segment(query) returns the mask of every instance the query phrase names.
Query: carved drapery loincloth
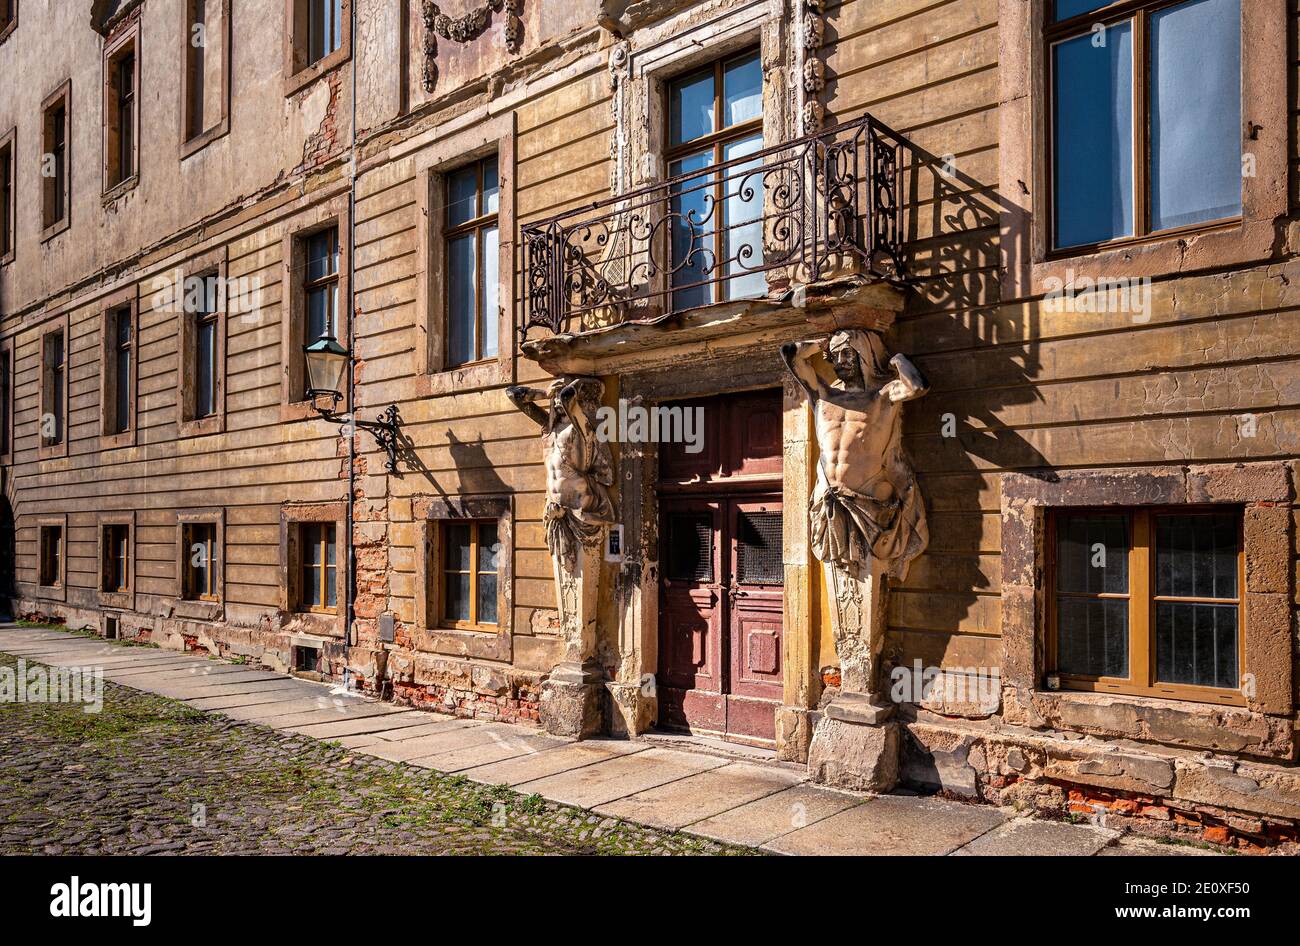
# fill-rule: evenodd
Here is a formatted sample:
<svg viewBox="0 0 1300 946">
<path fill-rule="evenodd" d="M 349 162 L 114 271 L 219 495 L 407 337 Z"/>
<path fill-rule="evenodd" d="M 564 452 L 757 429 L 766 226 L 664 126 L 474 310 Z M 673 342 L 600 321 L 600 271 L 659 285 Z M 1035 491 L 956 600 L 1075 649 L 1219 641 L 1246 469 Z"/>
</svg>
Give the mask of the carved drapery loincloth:
<svg viewBox="0 0 1300 946">
<path fill-rule="evenodd" d="M 599 540 L 602 524 L 584 520 L 578 512 L 548 500 L 545 509 L 545 531 L 548 548 L 553 558 L 570 568 L 574 567 L 582 545 L 592 545 Z"/>
<path fill-rule="evenodd" d="M 886 566 L 888 576 L 899 579 L 905 578 L 910 562 L 924 551 L 928 543 L 928 531 L 923 504 L 913 479 L 909 479 L 904 490 L 891 501 L 883 502 L 846 488 L 829 486 L 819 465 L 817 482 L 810 509 L 810 527 L 813 552 L 818 559 L 845 567 L 867 565 L 872 555 Z"/>
</svg>

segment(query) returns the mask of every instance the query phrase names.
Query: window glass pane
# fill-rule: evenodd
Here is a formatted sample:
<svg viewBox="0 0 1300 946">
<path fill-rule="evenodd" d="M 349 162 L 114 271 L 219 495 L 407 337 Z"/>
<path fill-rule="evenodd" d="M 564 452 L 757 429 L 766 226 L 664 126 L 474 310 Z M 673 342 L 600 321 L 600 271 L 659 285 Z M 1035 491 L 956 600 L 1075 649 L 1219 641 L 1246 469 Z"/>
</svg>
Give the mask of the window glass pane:
<svg viewBox="0 0 1300 946">
<path fill-rule="evenodd" d="M 1162 515 L 1156 517 L 1156 595 L 1161 596 L 1209 598 L 1237 598 L 1238 552 L 1238 536 L 1237 519 L 1233 512 L 1209 515 Z"/>
<path fill-rule="evenodd" d="M 321 544 L 321 532 L 319 526 L 305 526 L 302 531 L 302 541 L 303 545 L 302 554 L 304 563 L 314 566 L 319 566 L 323 564 Z"/>
<path fill-rule="evenodd" d="M 1131 24 L 1123 23 L 1107 27 L 1102 45 L 1095 45 L 1092 32 L 1057 44 L 1052 48 L 1054 121 L 1055 246 L 1065 247 L 1098 242 L 1133 234 L 1132 63 Z"/>
<path fill-rule="evenodd" d="M 451 227 L 455 227 L 479 216 L 477 204 L 478 190 L 478 163 L 458 169 L 448 176 L 448 205 L 446 209 L 447 224 Z"/>
<path fill-rule="evenodd" d="M 468 233 L 452 240 L 448 248 L 448 359 L 451 365 L 463 364 L 475 360 L 476 286 L 476 271 L 477 233 Z"/>
<path fill-rule="evenodd" d="M 307 239 L 307 282 L 313 282 L 336 273 L 338 265 L 336 230 L 330 229 L 313 235 Z"/>
<path fill-rule="evenodd" d="M 332 334 L 335 287 L 331 285 L 308 291 L 307 312 L 308 319 L 306 344 L 310 344 L 328 334 Z"/>
<path fill-rule="evenodd" d="M 498 228 L 493 226 L 484 229 L 482 233 L 483 251 L 483 272 L 482 277 L 483 289 L 482 322 L 483 339 L 480 357 L 485 358 L 495 357 L 498 353 L 498 319 L 499 259 Z"/>
<path fill-rule="evenodd" d="M 330 565 L 325 570 L 325 589 L 324 606 L 333 608 L 337 606 L 336 567 Z"/>
<path fill-rule="evenodd" d="M 1156 603 L 1156 648 L 1157 680 L 1164 683 L 1233 688 L 1239 685 L 1237 651 L 1238 633 L 1236 605 L 1201 604 L 1162 601 Z"/>
<path fill-rule="evenodd" d="M 1059 21 L 1065 20 L 1084 13 L 1104 7 L 1110 4 L 1114 0 L 1054 0 L 1054 20 Z"/>
<path fill-rule="evenodd" d="M 494 624 L 498 622 L 497 607 L 497 586 L 498 580 L 496 574 L 484 574 L 479 577 L 478 584 L 477 618 L 479 624 Z"/>
<path fill-rule="evenodd" d="M 320 568 L 304 568 L 303 582 L 304 602 L 305 606 L 319 606 L 322 602 L 322 573 Z"/>
<path fill-rule="evenodd" d="M 755 53 L 744 58 L 733 61 L 724 67 L 723 90 L 724 119 L 727 127 L 762 116 L 762 74 L 759 56 Z"/>
<path fill-rule="evenodd" d="M 494 156 L 483 161 L 483 216 L 499 212 L 498 157 Z"/>
<path fill-rule="evenodd" d="M 471 526 L 467 523 L 449 523 L 444 526 L 445 555 L 444 559 L 446 570 L 467 572 L 472 569 L 471 558 L 472 551 L 471 538 Z"/>
<path fill-rule="evenodd" d="M 1241 212 L 1241 56 L 1240 0 L 1196 0 L 1153 13 L 1150 20 L 1151 126 L 1151 228 L 1158 230 L 1238 216 Z"/>
<path fill-rule="evenodd" d="M 686 286 L 691 287 L 673 293 L 673 307 L 678 310 L 712 302 L 712 288 L 707 285 L 692 286 L 709 278 L 716 265 L 713 241 L 713 213 L 715 204 L 711 175 L 702 175 L 673 185 L 673 196 L 670 204 L 673 270 L 671 280 L 674 287 Z M 673 162 L 669 169 L 670 176 L 677 176 L 711 166 L 711 152 L 703 152 Z"/>
<path fill-rule="evenodd" d="M 470 594 L 471 580 L 470 575 L 466 574 L 447 573 L 444 577 L 444 617 L 450 621 L 471 621 Z"/>
<path fill-rule="evenodd" d="M 478 568 L 481 573 L 495 573 L 498 569 L 500 547 L 498 537 L 498 529 L 496 523 L 485 522 L 479 525 L 479 553 Z"/>
<path fill-rule="evenodd" d="M 708 70 L 673 82 L 669 88 L 670 125 L 669 145 L 677 145 L 711 133 L 714 129 L 715 113 L 714 71 Z"/>
<path fill-rule="evenodd" d="M 759 161 L 744 163 L 730 169 L 725 184 L 725 247 L 727 283 L 726 288 L 728 299 L 754 297 L 764 294 L 767 288 L 765 275 L 759 270 L 764 264 L 762 239 L 763 181 Z M 742 158 L 762 149 L 763 141 L 761 134 L 724 145 L 724 161 Z"/>
<path fill-rule="evenodd" d="M 195 390 L 195 412 L 197 417 L 206 417 L 215 412 L 215 343 L 216 323 L 209 321 L 199 322 L 196 328 L 195 347 L 196 367 Z"/>
<path fill-rule="evenodd" d="M 1061 673 L 1122 678 L 1128 678 L 1128 604 L 1127 600 L 1107 599 L 1057 598 L 1057 633 L 1058 669 Z"/>
<path fill-rule="evenodd" d="M 1124 594 L 1128 592 L 1128 546 L 1127 517 L 1120 515 L 1085 515 L 1063 515 L 1057 519 L 1057 590 L 1065 592 L 1100 594 L 1105 593 Z"/>
</svg>

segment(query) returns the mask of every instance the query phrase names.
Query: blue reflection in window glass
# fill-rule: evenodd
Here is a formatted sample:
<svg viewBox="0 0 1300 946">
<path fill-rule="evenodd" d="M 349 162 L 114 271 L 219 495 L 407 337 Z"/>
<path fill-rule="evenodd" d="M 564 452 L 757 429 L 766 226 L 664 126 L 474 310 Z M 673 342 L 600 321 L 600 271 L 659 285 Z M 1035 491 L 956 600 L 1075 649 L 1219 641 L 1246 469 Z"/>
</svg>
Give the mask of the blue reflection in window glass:
<svg viewBox="0 0 1300 946">
<path fill-rule="evenodd" d="M 1194 0 L 1152 14 L 1150 24 L 1151 135 L 1151 229 L 1160 230 L 1238 216 L 1241 212 L 1241 51 L 1240 0 Z"/>
<path fill-rule="evenodd" d="M 1066 247 L 1099 242 L 1133 234 L 1133 189 L 1132 40 L 1130 23 L 1110 25 L 1098 45 L 1092 32 L 1059 43 L 1052 47 L 1054 120 L 1053 135 L 1055 205 L 1055 247 Z"/>
<path fill-rule="evenodd" d="M 762 72 L 758 53 L 741 58 L 724 65 L 723 78 L 723 98 L 725 127 L 729 127 L 762 116 Z"/>
<path fill-rule="evenodd" d="M 1101 8 L 1110 4 L 1114 0 L 1055 0 L 1054 7 L 1054 19 L 1059 22 L 1087 12 Z"/>
</svg>

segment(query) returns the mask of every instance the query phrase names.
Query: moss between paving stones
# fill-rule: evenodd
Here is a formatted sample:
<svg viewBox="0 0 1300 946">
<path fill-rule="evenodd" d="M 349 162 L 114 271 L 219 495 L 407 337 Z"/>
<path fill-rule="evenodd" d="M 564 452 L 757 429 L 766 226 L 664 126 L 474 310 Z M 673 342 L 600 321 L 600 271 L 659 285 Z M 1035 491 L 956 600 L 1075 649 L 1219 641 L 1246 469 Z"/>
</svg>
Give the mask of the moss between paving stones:
<svg viewBox="0 0 1300 946">
<path fill-rule="evenodd" d="M 88 714 L 75 704 L 0 704 L 0 853 L 100 853 L 739 854 L 756 852 L 641 826 L 551 802 L 501 786 L 483 786 L 464 778 L 352 753 L 336 744 L 196 711 L 180 702 L 106 682 L 103 713 Z M 15 665 L 16 658 L 0 653 L 0 664 Z"/>
</svg>

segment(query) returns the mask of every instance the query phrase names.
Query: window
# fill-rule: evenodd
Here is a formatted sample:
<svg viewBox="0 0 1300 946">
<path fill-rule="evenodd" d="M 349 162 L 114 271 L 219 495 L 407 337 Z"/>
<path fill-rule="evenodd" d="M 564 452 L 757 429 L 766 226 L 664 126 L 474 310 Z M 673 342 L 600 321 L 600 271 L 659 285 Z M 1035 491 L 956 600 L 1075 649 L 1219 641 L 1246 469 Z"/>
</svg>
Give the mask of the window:
<svg viewBox="0 0 1300 946">
<path fill-rule="evenodd" d="M 494 520 L 466 522 L 449 521 L 442 523 L 442 553 L 439 579 L 441 583 L 442 619 L 444 625 L 456 627 L 479 627 L 498 624 L 498 575 L 501 546 L 498 537 L 498 523 Z"/>
<path fill-rule="evenodd" d="M 305 344 L 309 345 L 326 336 L 338 337 L 336 333 L 339 289 L 339 244 L 337 227 L 332 227 L 306 237 L 306 264 L 303 287 L 306 300 L 306 317 Z"/>
<path fill-rule="evenodd" d="M 313 64 L 321 60 L 342 46 L 343 16 L 343 7 L 342 0 L 308 0 L 307 23 L 308 65 Z"/>
<path fill-rule="evenodd" d="M 49 587 L 61 586 L 63 581 L 63 527 L 56 525 L 44 525 L 39 527 L 39 569 L 38 582 L 40 586 Z"/>
<path fill-rule="evenodd" d="M 493 155 L 452 172 L 446 178 L 446 230 L 445 234 L 447 285 L 447 365 L 454 366 L 495 358 L 498 352 L 498 324 L 499 240 L 498 232 L 499 188 L 497 155 Z"/>
<path fill-rule="evenodd" d="M 0 0 L 0 41 L 4 40 L 16 25 L 18 0 Z"/>
<path fill-rule="evenodd" d="M 336 528 L 333 522 L 321 523 L 303 523 L 299 525 L 299 539 L 301 572 L 299 610 L 319 612 L 334 612 L 337 607 L 336 550 Z"/>
<path fill-rule="evenodd" d="M 123 306 L 106 313 L 106 350 L 105 354 L 106 388 L 110 397 L 105 413 L 105 434 L 125 433 L 131 429 L 133 408 L 132 363 L 134 342 L 133 329 L 133 311 L 131 306 Z"/>
<path fill-rule="evenodd" d="M 44 334 L 42 345 L 42 413 L 40 419 L 41 443 L 46 446 L 60 445 L 64 443 L 65 434 L 66 382 L 66 366 L 65 335 L 62 330 L 55 330 Z"/>
<path fill-rule="evenodd" d="M 217 590 L 217 525 L 212 522 L 191 522 L 182 524 L 182 599 L 194 601 L 216 601 L 219 597 Z"/>
<path fill-rule="evenodd" d="M 42 134 L 42 223 L 45 238 L 67 228 L 69 208 L 70 167 L 68 150 L 70 83 L 66 84 L 47 99 L 43 107 Z"/>
<path fill-rule="evenodd" d="M 674 185 L 670 203 L 673 306 L 677 310 L 735 298 L 751 297 L 767 291 L 764 273 L 748 271 L 746 260 L 762 265 L 763 188 L 754 172 L 760 164 L 741 160 L 763 148 L 762 71 L 758 52 L 754 50 L 717 62 L 668 83 L 667 167 L 671 179 L 735 161 L 723 171 L 688 177 Z"/>
<path fill-rule="evenodd" d="M 1055 667 L 1063 686 L 1078 689 L 1160 696 L 1235 704 L 1243 702 L 1239 692 L 1242 652 L 1241 587 L 1244 579 L 1240 513 L 1222 508 L 1118 511 L 1111 509 L 1060 511 L 1052 517 L 1053 534 L 1049 534 L 1050 613 Z"/>
<path fill-rule="evenodd" d="M 102 527 L 102 545 L 101 590 L 105 592 L 124 592 L 130 589 L 129 568 L 129 526 L 122 524 L 113 524 Z"/>
<path fill-rule="evenodd" d="M 286 44 L 285 95 L 291 95 L 350 56 L 350 42 L 351 0 L 286 0 L 286 29 L 289 39 Z"/>
<path fill-rule="evenodd" d="M 11 262 L 15 255 L 15 246 L 16 214 L 14 188 L 15 149 L 14 145 L 16 134 L 12 130 L 0 140 L 0 263 Z"/>
<path fill-rule="evenodd" d="M 213 416 L 217 409 L 219 330 L 218 304 L 219 280 L 217 274 L 209 274 L 202 277 L 197 307 L 191 317 L 194 324 L 194 336 L 192 369 L 194 378 L 194 407 L 191 419 L 200 420 Z"/>
<path fill-rule="evenodd" d="M 105 82 L 104 113 L 105 118 L 104 141 L 104 191 L 110 191 L 137 176 L 139 59 L 137 54 L 138 26 L 106 51 L 104 72 Z"/>
<path fill-rule="evenodd" d="M 1243 164 L 1241 141 L 1242 99 L 1241 0 L 1201 0 L 1104 3 L 1097 0 L 1054 0 L 1047 29 L 1053 196 L 1052 245 L 1057 248 L 1092 246 L 1233 220 L 1241 217 Z"/>
<path fill-rule="evenodd" d="M 185 66 L 182 75 L 182 158 L 192 153 L 228 131 L 228 108 L 231 76 L 230 63 L 230 41 L 231 37 L 230 0 L 183 0 L 185 55 Z"/>
</svg>

